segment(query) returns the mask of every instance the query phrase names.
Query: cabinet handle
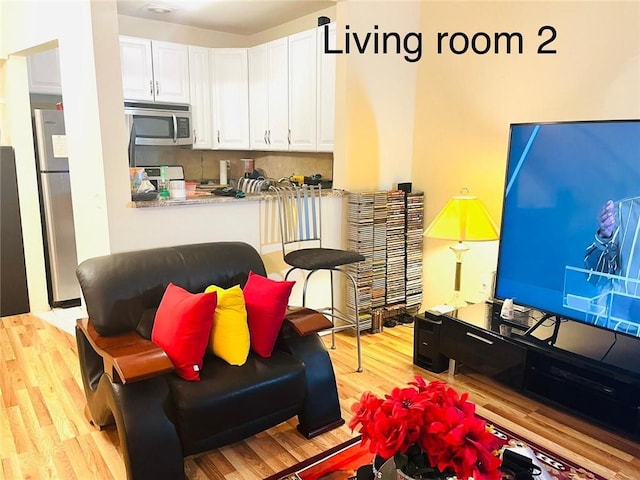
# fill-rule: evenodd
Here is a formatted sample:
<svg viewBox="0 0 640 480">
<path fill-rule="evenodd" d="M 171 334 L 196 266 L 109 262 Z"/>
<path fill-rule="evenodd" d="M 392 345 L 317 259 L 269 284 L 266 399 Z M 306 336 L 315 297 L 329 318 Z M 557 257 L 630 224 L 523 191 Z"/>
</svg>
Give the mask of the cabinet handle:
<svg viewBox="0 0 640 480">
<path fill-rule="evenodd" d="M 151 80 L 149 81 L 150 87 L 150 95 L 153 96 L 153 81 Z"/>
<path fill-rule="evenodd" d="M 220 140 L 220 130 L 217 130 L 217 141 L 219 144 Z"/>
<path fill-rule="evenodd" d="M 196 143 L 197 143 L 197 138 L 196 129 L 194 129 L 193 132 L 193 142 Z"/>
<path fill-rule="evenodd" d="M 269 130 L 267 130 L 267 136 L 268 144 L 271 144 L 271 131 Z"/>
<path fill-rule="evenodd" d="M 264 131 L 263 139 L 265 144 L 269 143 L 268 142 L 267 137 L 267 130 Z"/>
<path fill-rule="evenodd" d="M 156 95 L 159 95 L 159 81 L 156 80 Z"/>
<path fill-rule="evenodd" d="M 289 146 L 291 143 L 291 131 L 289 128 L 288 132 L 288 136 L 287 138 Z"/>
<path fill-rule="evenodd" d="M 493 345 L 494 342 L 490 340 L 484 338 L 475 334 L 470 332 L 466 332 L 466 335 L 470 337 L 478 340 L 490 345 Z"/>
</svg>

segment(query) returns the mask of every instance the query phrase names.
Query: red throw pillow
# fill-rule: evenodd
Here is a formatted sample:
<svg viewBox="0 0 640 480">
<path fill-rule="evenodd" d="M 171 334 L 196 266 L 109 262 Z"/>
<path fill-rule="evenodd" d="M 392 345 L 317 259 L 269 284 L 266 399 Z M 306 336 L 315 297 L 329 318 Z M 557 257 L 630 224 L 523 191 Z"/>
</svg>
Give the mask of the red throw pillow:
<svg viewBox="0 0 640 480">
<path fill-rule="evenodd" d="M 270 357 L 276 342 L 278 334 L 283 323 L 290 295 L 295 281 L 276 281 L 251 272 L 243 290 L 247 313 L 247 318 L 249 327 L 251 348 L 259 355 L 265 358 Z"/>
<path fill-rule="evenodd" d="M 204 355 L 208 344 L 218 297 L 215 292 L 193 294 L 176 285 L 169 283 L 157 310 L 151 338 L 153 342 L 162 348 L 171 360 L 179 376 L 186 380 L 199 381 Z"/>
</svg>

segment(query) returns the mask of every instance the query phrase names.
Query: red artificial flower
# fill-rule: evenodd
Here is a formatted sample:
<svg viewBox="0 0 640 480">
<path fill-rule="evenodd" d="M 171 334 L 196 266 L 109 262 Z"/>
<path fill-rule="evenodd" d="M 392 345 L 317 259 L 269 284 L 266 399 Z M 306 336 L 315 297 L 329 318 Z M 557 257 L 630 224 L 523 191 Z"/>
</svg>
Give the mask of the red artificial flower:
<svg viewBox="0 0 640 480">
<path fill-rule="evenodd" d="M 394 388 L 383 400 L 370 392 L 365 392 L 359 401 L 352 406 L 353 417 L 348 424 L 353 431 L 359 426 L 363 444 L 369 443 L 370 451 L 384 458 L 397 457 L 406 454 L 412 445 L 417 445 L 426 456 L 429 464 L 441 472 L 452 472 L 461 480 L 472 477 L 476 480 L 498 480 L 502 477 L 499 470 L 501 462 L 495 451 L 501 446 L 500 440 L 487 430 L 486 422 L 475 416 L 475 404 L 469 401 L 467 392 L 461 395 L 443 381 L 426 382 L 421 376 L 415 376 L 414 381 L 404 388 Z M 406 455 L 403 465 L 409 465 Z"/>
<path fill-rule="evenodd" d="M 359 432 L 363 435 L 363 440 L 368 436 L 367 427 L 373 416 L 382 402 L 382 400 L 370 392 L 364 392 L 359 402 L 352 405 L 351 410 L 354 414 L 349 423 L 349 427 L 353 431 L 359 423 L 362 427 Z"/>
</svg>

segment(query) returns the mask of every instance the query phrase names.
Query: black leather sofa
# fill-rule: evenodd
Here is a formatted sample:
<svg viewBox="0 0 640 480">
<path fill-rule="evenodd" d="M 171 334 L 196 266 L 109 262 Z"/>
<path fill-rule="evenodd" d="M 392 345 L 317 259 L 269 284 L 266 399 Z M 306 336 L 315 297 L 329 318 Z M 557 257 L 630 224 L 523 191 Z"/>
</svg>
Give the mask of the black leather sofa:
<svg viewBox="0 0 640 480">
<path fill-rule="evenodd" d="M 211 354 L 206 354 L 199 382 L 185 381 L 172 371 L 172 366 L 163 351 L 150 341 L 155 313 L 167 284 L 171 282 L 194 293 L 203 291 L 211 283 L 227 288 L 237 284 L 244 286 L 249 270 L 265 276 L 264 264 L 254 248 L 242 242 L 215 242 L 119 253 L 90 259 L 79 264 L 77 271 L 89 318 L 77 321 L 76 334 L 81 371 L 87 402 L 86 415 L 91 422 L 100 427 L 116 423 L 128 479 L 185 479 L 183 457 L 235 442 L 283 422 L 297 415 L 299 432 L 309 438 L 343 424 L 333 368 L 329 355 L 317 334 L 299 336 L 283 326 L 272 356 L 265 359 L 251 352 L 244 366 L 231 366 Z"/>
</svg>

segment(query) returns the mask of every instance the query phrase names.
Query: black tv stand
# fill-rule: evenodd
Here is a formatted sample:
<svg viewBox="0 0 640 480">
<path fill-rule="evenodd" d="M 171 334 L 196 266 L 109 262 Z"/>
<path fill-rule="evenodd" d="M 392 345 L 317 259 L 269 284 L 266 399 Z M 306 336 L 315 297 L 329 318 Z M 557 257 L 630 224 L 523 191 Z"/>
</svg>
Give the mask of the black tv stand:
<svg viewBox="0 0 640 480">
<path fill-rule="evenodd" d="M 488 303 L 468 306 L 443 315 L 428 311 L 416 318 L 414 350 L 414 363 L 437 372 L 445 370 L 448 362 L 449 373 L 454 374 L 460 369 L 471 368 L 535 398 L 585 417 L 610 429 L 631 437 L 635 440 L 640 439 L 640 361 L 640 340 L 542 312 L 515 312 L 514 319 L 505 320 L 500 317 L 501 305 Z"/>
</svg>

